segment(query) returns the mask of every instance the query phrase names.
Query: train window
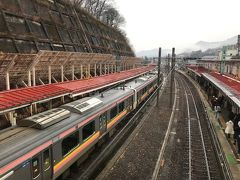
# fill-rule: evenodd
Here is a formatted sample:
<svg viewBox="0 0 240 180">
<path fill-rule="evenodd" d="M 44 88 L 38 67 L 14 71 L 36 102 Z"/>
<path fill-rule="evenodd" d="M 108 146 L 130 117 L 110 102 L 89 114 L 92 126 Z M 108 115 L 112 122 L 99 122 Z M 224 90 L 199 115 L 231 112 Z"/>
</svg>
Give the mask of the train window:
<svg viewBox="0 0 240 180">
<path fill-rule="evenodd" d="M 79 133 L 77 130 L 76 132 L 72 134 L 64 139 L 63 138 L 62 145 L 62 155 L 65 156 L 70 152 L 77 146 L 78 146 L 79 142 Z"/>
<path fill-rule="evenodd" d="M 37 158 L 33 158 L 32 163 L 32 171 L 33 179 L 36 179 L 40 174 L 40 168 L 39 159 Z"/>
<path fill-rule="evenodd" d="M 117 110 L 117 106 L 116 106 L 110 110 L 110 120 L 114 118 L 115 116 L 116 118 L 117 113 L 118 115 Z"/>
<path fill-rule="evenodd" d="M 123 111 L 124 109 L 124 101 L 120 103 L 119 106 L 119 113 Z"/>
<path fill-rule="evenodd" d="M 100 128 L 102 129 L 103 128 L 105 123 L 106 123 L 107 117 L 107 113 L 106 112 L 102 114 L 102 116 L 101 114 L 99 118 L 100 124 Z"/>
<path fill-rule="evenodd" d="M 44 162 L 43 167 L 44 171 L 47 171 L 50 167 L 50 158 L 49 149 L 48 149 L 44 151 L 43 154 L 43 164 Z"/>
<path fill-rule="evenodd" d="M 84 141 L 89 138 L 93 133 L 94 135 L 95 129 L 95 121 L 93 121 L 83 127 L 82 131 L 83 141 Z"/>
<path fill-rule="evenodd" d="M 125 106 L 128 107 L 132 105 L 132 99 L 133 97 L 132 96 L 130 97 L 126 100 L 126 102 Z"/>
</svg>

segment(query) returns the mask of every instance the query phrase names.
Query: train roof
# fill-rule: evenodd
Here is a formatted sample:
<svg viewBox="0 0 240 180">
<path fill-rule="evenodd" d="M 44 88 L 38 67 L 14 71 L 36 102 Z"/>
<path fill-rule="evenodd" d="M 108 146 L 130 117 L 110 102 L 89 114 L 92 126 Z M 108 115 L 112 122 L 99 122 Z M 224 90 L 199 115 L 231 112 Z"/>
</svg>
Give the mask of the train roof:
<svg viewBox="0 0 240 180">
<path fill-rule="evenodd" d="M 20 127 L 19 126 L 0 132 L 0 167 L 23 155 L 42 144 L 50 140 L 53 140 L 53 143 L 58 141 L 58 136 L 65 131 L 75 126 L 95 114 L 102 109 L 103 109 L 115 102 L 133 93 L 133 89 L 138 88 L 149 81 L 147 80 L 157 78 L 153 75 L 149 75 L 150 78 L 144 81 L 140 80 L 134 80 L 126 84 L 125 83 L 125 88 L 121 87 L 117 87 L 113 89 L 103 92 L 103 95 L 99 94 L 92 97 L 85 98 L 62 106 L 62 107 L 56 109 L 62 110 L 66 110 L 66 115 L 69 116 L 61 120 L 53 123 L 45 128 Z M 74 104 L 77 105 L 76 102 L 79 102 L 79 105 L 92 99 L 94 99 L 94 102 L 98 101 L 97 106 L 96 106 L 85 113 L 75 111 L 69 107 Z M 43 112 L 34 116 L 39 116 L 47 113 Z M 68 111 L 70 112 L 70 116 L 68 115 Z"/>
</svg>

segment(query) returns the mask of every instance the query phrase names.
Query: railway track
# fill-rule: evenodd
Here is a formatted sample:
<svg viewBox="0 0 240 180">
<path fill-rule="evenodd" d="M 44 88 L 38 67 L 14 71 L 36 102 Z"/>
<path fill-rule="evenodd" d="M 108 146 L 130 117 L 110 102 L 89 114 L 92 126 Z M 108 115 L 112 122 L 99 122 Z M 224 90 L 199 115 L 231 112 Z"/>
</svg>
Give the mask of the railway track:
<svg viewBox="0 0 240 180">
<path fill-rule="evenodd" d="M 203 136 L 203 129 L 200 122 L 199 114 L 193 94 L 188 84 L 184 78 L 182 83 L 186 85 L 184 86 L 183 84 L 184 90 L 186 92 L 184 92 L 187 104 L 187 112 L 188 132 L 187 130 L 188 135 L 187 139 L 188 143 L 188 162 L 188 171 L 189 179 L 198 179 L 198 178 L 211 180 L 209 179 L 211 179 L 210 169 L 207 155 L 205 142 Z"/>
<path fill-rule="evenodd" d="M 219 168 L 214 149 L 213 148 L 211 137 L 207 125 L 207 118 L 203 115 L 205 115 L 202 105 L 201 100 L 195 88 L 192 84 L 188 79 L 182 75 L 179 75 L 179 80 L 181 81 L 185 96 L 186 100 L 187 118 L 187 134 L 186 141 L 188 145 L 187 152 L 186 150 L 185 156 L 188 161 L 186 161 L 186 168 L 188 172 L 188 179 L 192 180 L 197 179 L 204 179 L 208 180 L 215 179 L 221 179 Z"/>
<path fill-rule="evenodd" d="M 173 124 L 171 128 L 171 132 L 167 146 L 163 156 L 159 161 L 164 162 L 159 170 L 157 177 L 151 179 L 164 179 L 173 180 L 177 179 L 202 180 L 220 180 L 225 179 L 223 173 L 221 164 L 217 153 L 215 144 L 216 140 L 212 138 L 212 130 L 209 125 L 209 121 L 204 108 L 203 104 L 196 88 L 190 80 L 186 77 L 180 73 L 176 73 L 176 80 L 178 83 L 179 92 L 179 97 L 178 97 L 180 105 L 175 115 L 175 119 Z"/>
</svg>

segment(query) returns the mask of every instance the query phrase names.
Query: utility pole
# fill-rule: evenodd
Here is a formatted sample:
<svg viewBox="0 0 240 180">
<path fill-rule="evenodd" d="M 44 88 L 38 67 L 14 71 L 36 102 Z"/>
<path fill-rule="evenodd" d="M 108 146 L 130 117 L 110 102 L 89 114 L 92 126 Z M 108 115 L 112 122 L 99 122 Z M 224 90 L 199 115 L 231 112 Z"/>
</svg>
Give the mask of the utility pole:
<svg viewBox="0 0 240 180">
<path fill-rule="evenodd" d="M 170 70 L 170 54 L 168 54 L 167 61 L 168 61 L 167 64 L 167 74 L 169 74 Z"/>
<path fill-rule="evenodd" d="M 172 48 L 172 58 L 171 67 L 171 71 L 170 86 L 170 108 L 172 107 L 172 103 L 173 99 L 172 101 L 173 88 L 174 74 L 175 59 L 175 48 Z"/>
<path fill-rule="evenodd" d="M 158 64 L 158 83 L 157 98 L 157 106 L 159 106 L 159 101 L 160 87 L 160 74 L 161 60 L 161 46 L 159 49 Z"/>
</svg>

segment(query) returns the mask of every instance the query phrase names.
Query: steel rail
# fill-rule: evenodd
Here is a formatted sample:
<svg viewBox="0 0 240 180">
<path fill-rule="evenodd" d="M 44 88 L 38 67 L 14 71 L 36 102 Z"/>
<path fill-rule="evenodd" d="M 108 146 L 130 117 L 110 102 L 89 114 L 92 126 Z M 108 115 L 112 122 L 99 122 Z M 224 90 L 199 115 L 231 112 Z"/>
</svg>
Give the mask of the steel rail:
<svg viewBox="0 0 240 180">
<path fill-rule="evenodd" d="M 205 105 L 202 99 L 204 98 L 201 95 L 201 104 L 204 109 L 205 116 L 207 119 L 208 127 L 210 131 L 211 137 L 211 139 L 215 148 L 214 147 L 215 153 L 219 155 L 217 156 L 218 160 L 221 165 L 222 172 L 224 177 L 224 179 L 228 180 L 232 180 L 233 178 L 232 174 L 229 167 L 225 154 L 222 148 L 221 143 L 220 143 L 217 135 L 214 129 L 214 125 L 213 124 L 210 120 L 209 115 L 207 112 L 206 106 Z M 191 81 L 193 85 L 197 88 L 198 88 L 199 93 L 201 88 L 195 81 L 194 81 L 188 76 L 185 74 L 181 72 L 179 72 Z"/>
<path fill-rule="evenodd" d="M 191 134 L 191 123 L 190 118 L 191 120 L 190 113 L 190 109 L 188 96 L 186 88 L 184 85 L 183 81 L 181 78 L 182 85 L 184 89 L 185 99 L 186 97 L 187 108 L 188 124 L 188 152 L 189 150 L 188 154 L 189 158 L 188 165 L 189 170 L 188 174 L 189 176 L 189 180 L 193 179 L 192 178 L 192 152 L 191 148 L 192 146 L 191 141 L 192 143 Z"/>
<path fill-rule="evenodd" d="M 206 166 L 208 177 L 209 180 L 211 180 L 210 170 L 207 156 L 205 142 L 204 143 L 203 133 L 200 121 L 198 110 L 197 108 L 195 99 L 191 90 L 188 84 L 184 78 L 184 81 L 186 85 L 189 90 L 190 93 L 193 100 L 194 108 L 197 116 L 198 126 L 200 132 L 202 145 L 205 159 Z"/>
</svg>

